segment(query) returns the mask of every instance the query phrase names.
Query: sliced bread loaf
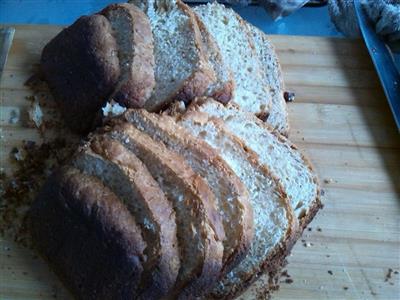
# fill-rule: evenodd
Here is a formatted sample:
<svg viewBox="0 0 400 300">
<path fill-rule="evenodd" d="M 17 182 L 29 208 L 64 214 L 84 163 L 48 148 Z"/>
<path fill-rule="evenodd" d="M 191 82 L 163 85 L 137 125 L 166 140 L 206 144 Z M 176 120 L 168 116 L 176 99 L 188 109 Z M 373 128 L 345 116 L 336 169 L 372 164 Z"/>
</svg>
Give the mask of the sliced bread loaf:
<svg viewBox="0 0 400 300">
<path fill-rule="evenodd" d="M 179 121 L 189 132 L 205 141 L 220 153 L 223 158 L 240 178 L 250 192 L 250 198 L 254 213 L 254 237 L 249 251 L 242 261 L 234 268 L 223 276 L 221 280 L 215 285 L 209 297 L 216 298 L 231 298 L 240 292 L 252 282 L 260 271 L 270 271 L 274 268 L 273 264 L 282 260 L 292 246 L 297 223 L 287 198 L 278 182 L 268 171 L 259 164 L 257 157 L 243 147 L 244 142 L 238 139 L 225 130 L 222 122 L 218 119 L 210 118 L 207 114 L 189 110 Z"/>
<path fill-rule="evenodd" d="M 150 22 L 145 14 L 134 5 L 125 3 L 115 4 L 106 7 L 101 13 L 111 22 L 112 32 L 117 42 L 120 73 L 119 81 L 115 88 L 114 92 L 111 96 L 115 101 L 126 107 L 142 107 L 148 98 L 150 97 L 155 85 L 154 70 L 153 40 Z"/>
<path fill-rule="evenodd" d="M 156 85 L 153 94 L 146 103 L 145 108 L 150 111 L 158 111 L 168 106 L 169 103 L 174 100 L 191 101 L 194 97 L 205 95 L 211 84 L 215 82 L 215 74 L 211 67 L 207 61 L 203 50 L 201 34 L 197 25 L 196 21 L 191 13 L 190 8 L 179 0 L 132 0 L 130 2 L 136 5 L 144 11 L 149 17 L 152 28 L 154 40 L 155 72 Z"/>
<path fill-rule="evenodd" d="M 290 200 L 292 206 L 303 227 L 306 226 L 318 209 L 321 207 L 319 187 L 317 177 L 309 162 L 301 152 L 286 138 L 275 131 L 269 126 L 252 115 L 244 112 L 234 105 L 229 105 L 225 106 L 211 99 L 207 99 L 203 104 L 193 104 L 189 109 L 203 112 L 215 117 L 222 119 L 227 129 L 233 134 L 243 140 L 245 146 L 253 151 L 258 155 L 259 161 L 270 169 L 272 174 L 278 178 Z"/>
<path fill-rule="evenodd" d="M 30 227 L 34 243 L 40 252 L 72 292 L 77 299 L 132 299 L 138 296 L 136 292 L 143 272 L 143 264 L 146 258 L 144 253 L 146 245 L 142 238 L 140 229 L 137 225 L 134 218 L 123 203 L 99 180 L 93 177 L 83 174 L 76 169 L 65 167 L 50 176 L 32 206 L 30 212 Z"/>
<path fill-rule="evenodd" d="M 147 259 L 143 264 L 144 272 L 141 279 L 141 283 L 138 288 L 140 295 L 146 299 L 158 299 L 167 295 L 175 283 L 180 266 L 178 245 L 177 245 L 175 216 L 171 204 L 164 195 L 158 184 L 152 177 L 144 165 L 137 157 L 118 142 L 104 136 L 95 135 L 91 138 L 90 142 L 83 147 L 73 161 L 73 165 L 84 173 L 96 177 L 102 181 L 104 185 L 112 190 L 134 216 L 141 228 L 143 238 L 147 245 L 145 252 Z"/>
<path fill-rule="evenodd" d="M 146 166 L 151 174 L 157 181 L 167 197 L 172 203 L 176 215 L 178 242 L 180 250 L 181 265 L 175 287 L 170 297 L 174 298 L 179 294 L 195 296 L 201 296 L 218 277 L 222 267 L 223 247 L 222 242 L 225 238 L 223 226 L 215 205 L 215 197 L 205 181 L 199 175 L 195 174 L 182 156 L 166 148 L 165 145 L 152 139 L 146 134 L 137 129 L 133 125 L 126 122 L 114 121 L 114 123 L 106 134 L 116 140 L 120 141 L 124 146 L 135 154 Z"/>
<path fill-rule="evenodd" d="M 216 204 L 222 220 L 226 237 L 223 242 L 224 248 L 224 258 L 223 256 L 224 269 L 228 270 L 232 268 L 235 264 L 247 251 L 251 242 L 253 235 L 253 217 L 252 208 L 249 201 L 248 191 L 240 180 L 219 154 L 215 150 L 202 140 L 193 136 L 182 127 L 177 124 L 174 119 L 168 116 L 161 116 L 142 110 L 129 110 L 121 117 L 154 139 L 164 143 L 167 147 L 183 156 L 194 171 L 205 179 L 216 197 Z"/>
<path fill-rule="evenodd" d="M 286 103 L 284 97 L 284 87 L 280 65 L 273 46 L 265 34 L 257 28 L 249 23 L 245 23 L 253 41 L 259 58 L 260 59 L 265 81 L 270 88 L 271 96 L 271 107 L 267 122 L 272 127 L 277 130 L 287 137 L 289 129 L 287 109 Z"/>
<path fill-rule="evenodd" d="M 256 114 L 264 120 L 266 120 L 268 116 L 271 104 L 271 95 L 268 86 L 263 77 L 262 63 L 260 61 L 252 40 L 248 32 L 244 21 L 232 10 L 227 8 L 223 5 L 215 3 L 193 7 L 194 10 L 206 27 L 216 42 L 221 52 L 222 57 L 225 62 L 232 69 L 236 87 L 232 100 L 245 110 Z"/>
</svg>

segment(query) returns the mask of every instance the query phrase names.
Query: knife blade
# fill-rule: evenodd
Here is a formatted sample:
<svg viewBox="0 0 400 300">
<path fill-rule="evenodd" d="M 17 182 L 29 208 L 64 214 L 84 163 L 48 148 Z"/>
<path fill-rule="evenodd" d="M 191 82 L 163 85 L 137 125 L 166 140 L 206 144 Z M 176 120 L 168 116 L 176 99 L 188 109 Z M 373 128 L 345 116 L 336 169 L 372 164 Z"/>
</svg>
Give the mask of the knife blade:
<svg viewBox="0 0 400 300">
<path fill-rule="evenodd" d="M 400 132 L 400 74 L 395 64 L 393 56 L 387 45 L 379 38 L 372 27 L 363 10 L 361 3 L 361 1 L 355 0 L 354 5 L 356 14 L 361 32 L 370 55 L 384 90 L 387 99 L 395 120 L 398 129 Z"/>
<path fill-rule="evenodd" d="M 5 28 L 0 28 L 0 79 L 1 79 L 7 60 L 8 54 L 11 47 L 15 31 L 15 28 L 9 27 L 3 27 Z"/>
</svg>

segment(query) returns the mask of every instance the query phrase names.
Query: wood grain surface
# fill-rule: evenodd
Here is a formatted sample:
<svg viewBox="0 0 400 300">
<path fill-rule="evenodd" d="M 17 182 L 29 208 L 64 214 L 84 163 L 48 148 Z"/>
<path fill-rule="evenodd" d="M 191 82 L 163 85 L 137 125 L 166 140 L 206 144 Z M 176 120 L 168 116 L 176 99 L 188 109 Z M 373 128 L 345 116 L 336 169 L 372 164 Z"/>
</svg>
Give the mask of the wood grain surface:
<svg viewBox="0 0 400 300">
<path fill-rule="evenodd" d="M 325 194 L 323 200 L 325 205 L 295 246 L 286 268 L 291 280 L 283 276 L 279 291 L 273 294 L 274 299 L 399 299 L 400 289 L 400 251 L 400 138 L 378 80 L 363 43 L 357 40 L 291 36 L 271 36 L 281 61 L 287 90 L 296 92 L 296 101 L 288 104 L 291 127 L 290 137 L 309 156 L 319 175 Z M 1 106 L 0 123 L 2 131 L 0 164 L 8 172 L 13 171 L 9 161 L 9 151 L 23 139 L 41 141 L 37 130 L 22 127 L 20 122 L 9 124 L 9 115 L 12 109 L 26 110 L 29 103 L 23 99 L 33 93 L 22 84 L 29 78 L 37 65 L 43 45 L 59 31 L 61 27 L 39 26 L 16 26 L 17 30 L 6 68 L 1 80 L 0 93 Z M 34 253 L 6 239 L 0 239 L 0 299 L 69 299 L 69 295 L 43 261 L 35 257 Z M 254 299 L 262 294 L 263 276 L 241 298 Z M 385 279 L 389 269 L 393 270 L 391 278 Z"/>
</svg>

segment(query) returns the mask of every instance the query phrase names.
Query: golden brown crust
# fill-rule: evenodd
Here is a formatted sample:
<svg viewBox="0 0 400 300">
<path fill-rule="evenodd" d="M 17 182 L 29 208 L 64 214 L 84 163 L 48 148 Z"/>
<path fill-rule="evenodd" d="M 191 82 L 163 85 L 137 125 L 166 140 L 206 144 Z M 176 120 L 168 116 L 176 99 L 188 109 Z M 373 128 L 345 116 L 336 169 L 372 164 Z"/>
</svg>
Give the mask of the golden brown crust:
<svg viewBox="0 0 400 300">
<path fill-rule="evenodd" d="M 143 107 L 146 100 L 150 97 L 155 85 L 154 70 L 153 39 L 151 25 L 146 15 L 134 5 L 126 3 L 113 4 L 104 9 L 101 13 L 110 19 L 110 13 L 113 11 L 122 15 L 128 19 L 132 26 L 132 33 L 133 39 L 132 44 L 132 60 L 128 75 L 121 74 L 119 82 L 112 96 L 115 101 L 126 107 L 136 108 Z"/>
<path fill-rule="evenodd" d="M 113 193 L 95 178 L 84 175 L 77 170 L 69 167 L 64 167 L 49 178 L 34 203 L 30 211 L 30 223 L 33 240 L 37 248 L 64 282 L 78 299 L 127 299 L 135 297 L 140 278 L 143 271 L 142 262 L 144 258 L 143 254 L 146 245 L 141 236 L 141 232 L 134 219 L 126 208 Z"/>
</svg>

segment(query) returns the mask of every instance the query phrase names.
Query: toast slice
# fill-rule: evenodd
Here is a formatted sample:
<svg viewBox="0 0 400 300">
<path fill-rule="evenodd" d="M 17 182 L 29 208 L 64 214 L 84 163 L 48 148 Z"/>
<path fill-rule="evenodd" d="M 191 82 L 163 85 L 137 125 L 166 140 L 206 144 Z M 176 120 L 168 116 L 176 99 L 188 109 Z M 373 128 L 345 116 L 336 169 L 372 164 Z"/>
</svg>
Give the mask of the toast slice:
<svg viewBox="0 0 400 300">
<path fill-rule="evenodd" d="M 255 280 L 258 273 L 265 271 L 269 272 L 278 268 L 274 264 L 284 259 L 294 243 L 297 223 L 292 209 L 279 183 L 258 161 L 257 156 L 243 147 L 244 142 L 229 133 L 225 130 L 222 121 L 211 117 L 207 114 L 191 110 L 187 112 L 179 121 L 189 132 L 207 142 L 212 147 L 217 150 L 246 186 L 250 193 L 250 198 L 254 213 L 254 237 L 249 251 L 240 263 L 229 272 L 223 275 L 219 282 L 214 286 L 212 291 L 208 296 L 212 298 L 231 298 L 239 293 Z"/>
<path fill-rule="evenodd" d="M 30 212 L 30 227 L 34 243 L 36 247 L 75 296 L 79 299 L 129 299 L 137 297 L 136 291 L 143 273 L 144 252 L 147 245 L 142 239 L 141 232 L 134 218 L 123 203 L 99 180 L 93 177 L 83 174 L 75 168 L 64 167 L 50 176 L 32 206 Z"/>
<path fill-rule="evenodd" d="M 251 38 L 247 31 L 245 23 L 233 10 L 227 8 L 223 5 L 216 3 L 200 5 L 193 8 L 194 12 L 196 13 L 218 45 L 223 59 L 233 72 L 236 87 L 232 101 L 238 104 L 243 110 L 251 112 L 255 114 L 264 120 L 267 120 L 271 105 L 271 98 L 270 89 L 263 77 L 262 63 L 260 61 Z"/>
<path fill-rule="evenodd" d="M 209 63 L 207 62 L 203 48 L 201 34 L 196 22 L 189 7 L 179 0 L 132 0 L 130 2 L 136 5 L 146 13 L 149 18 L 151 23 L 154 41 L 155 71 L 156 86 L 150 98 L 146 103 L 145 108 L 150 111 L 159 111 L 165 108 L 174 100 L 180 100 L 189 102 L 197 96 L 204 96 L 211 85 L 216 81 L 215 74 Z"/>
<path fill-rule="evenodd" d="M 125 3 L 108 5 L 101 13 L 108 19 L 112 28 L 112 32 L 117 42 L 120 71 L 119 81 L 111 98 L 125 107 L 129 107 L 133 108 L 142 107 L 150 96 L 155 86 L 154 69 L 153 40 L 151 26 L 147 17 L 142 11 L 132 4 Z"/>
<path fill-rule="evenodd" d="M 223 247 L 222 242 L 225 238 L 222 222 L 215 206 L 215 197 L 205 181 L 191 169 L 182 156 L 166 148 L 164 144 L 156 141 L 127 122 L 115 121 L 112 127 L 105 129 L 107 135 L 120 142 L 143 162 L 151 174 L 157 181 L 167 197 L 172 203 L 176 216 L 178 242 L 181 256 L 181 265 L 175 286 L 169 298 L 176 298 L 179 294 L 195 296 L 201 296 L 210 284 L 218 278 L 222 265 Z"/>
<path fill-rule="evenodd" d="M 269 168 L 271 173 L 278 178 L 290 200 L 290 202 L 303 228 L 308 224 L 321 206 L 320 195 L 320 190 L 317 177 L 309 161 L 297 148 L 297 147 L 286 138 L 275 131 L 267 124 L 261 121 L 250 114 L 242 111 L 237 107 L 233 105 L 224 106 L 210 98 L 201 103 L 193 104 L 190 109 L 206 113 L 213 117 L 221 118 L 229 131 L 244 141 L 244 145 L 256 153 L 261 163 Z"/>
<path fill-rule="evenodd" d="M 284 98 L 284 86 L 281 69 L 278 58 L 276 54 L 273 46 L 263 31 L 247 22 L 246 25 L 253 41 L 259 58 L 260 59 L 265 81 L 270 88 L 271 96 L 271 107 L 267 122 L 273 128 L 288 137 L 289 130 L 289 126 L 287 108 L 286 102 Z"/>
<path fill-rule="evenodd" d="M 223 261 L 225 270 L 230 270 L 247 251 L 253 237 L 253 212 L 250 204 L 248 192 L 244 185 L 232 170 L 215 150 L 202 140 L 193 136 L 182 127 L 177 124 L 174 119 L 168 116 L 161 116 L 142 110 L 129 110 L 121 117 L 126 121 L 134 125 L 135 127 L 149 135 L 154 139 L 165 144 L 167 148 L 178 153 L 184 157 L 194 172 L 203 177 L 216 197 L 217 207 L 223 223 L 226 238 L 223 242 L 224 248 L 224 252 Z"/>
<path fill-rule="evenodd" d="M 104 136 L 94 135 L 89 142 L 81 148 L 79 153 L 73 161 L 73 165 L 84 173 L 96 177 L 102 181 L 104 185 L 114 192 L 134 216 L 140 226 L 144 240 L 147 245 L 145 252 L 147 259 L 143 264 L 144 272 L 138 289 L 142 297 L 149 298 L 160 298 L 166 296 L 174 285 L 178 274 L 180 264 L 177 244 L 175 216 L 171 204 L 164 195 L 158 184 L 152 177 L 144 165 L 137 157 L 118 142 Z"/>
</svg>

